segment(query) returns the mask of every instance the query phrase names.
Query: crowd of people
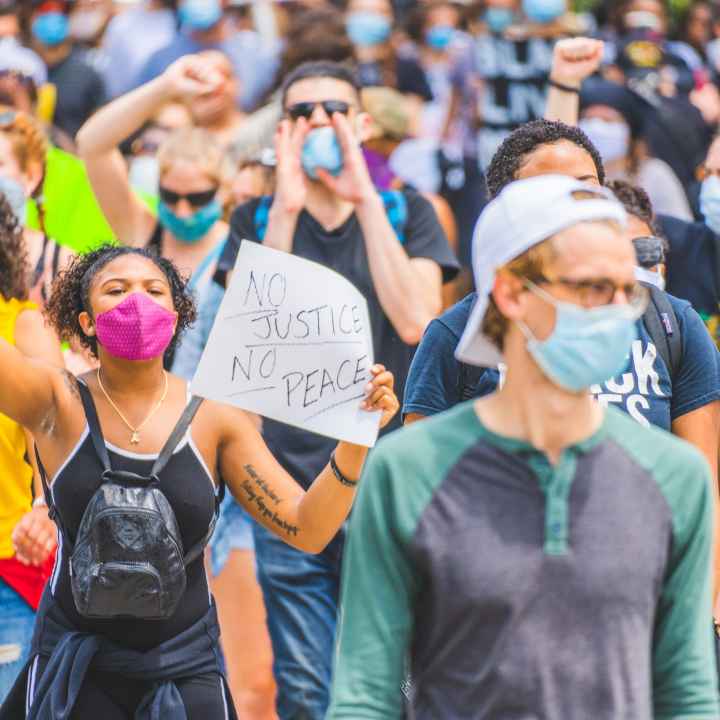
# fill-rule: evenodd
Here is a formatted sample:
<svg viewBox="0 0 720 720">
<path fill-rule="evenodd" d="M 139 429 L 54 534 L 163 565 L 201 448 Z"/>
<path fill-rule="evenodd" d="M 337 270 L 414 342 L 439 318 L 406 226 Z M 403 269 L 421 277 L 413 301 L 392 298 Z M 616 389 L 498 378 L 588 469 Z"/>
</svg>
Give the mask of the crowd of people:
<svg viewBox="0 0 720 720">
<path fill-rule="evenodd" d="M 0 719 L 326 720 L 633 719 L 682 717 L 719 720 L 720 533 L 716 531 L 720 437 L 720 7 L 707 0 L 409 0 L 0 0 L 0 647 Z M 357 406 L 380 416 L 380 442 L 372 449 L 191 395 L 190 390 L 245 240 L 313 261 L 348 279 L 367 300 L 374 359 Z"/>
</svg>

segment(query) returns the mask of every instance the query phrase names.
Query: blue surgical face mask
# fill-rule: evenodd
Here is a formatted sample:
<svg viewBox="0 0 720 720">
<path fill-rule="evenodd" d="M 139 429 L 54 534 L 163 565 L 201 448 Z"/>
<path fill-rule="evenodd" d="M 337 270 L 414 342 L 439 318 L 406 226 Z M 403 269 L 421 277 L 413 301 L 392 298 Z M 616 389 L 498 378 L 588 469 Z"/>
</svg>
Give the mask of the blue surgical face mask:
<svg viewBox="0 0 720 720">
<path fill-rule="evenodd" d="M 25 191 L 22 185 L 12 178 L 5 176 L 0 176 L 0 195 L 3 195 L 10 206 L 20 225 L 24 227 L 26 223 L 26 200 Z"/>
<path fill-rule="evenodd" d="M 543 24 L 550 23 L 563 15 L 567 10 L 566 0 L 523 0 L 522 7 L 526 16 L 531 22 Z"/>
<path fill-rule="evenodd" d="M 205 236 L 222 215 L 222 207 L 217 199 L 197 210 L 193 215 L 186 217 L 180 217 L 167 206 L 163 201 L 159 201 L 158 212 L 158 218 L 163 227 L 179 240 L 189 244 L 195 243 Z"/>
<path fill-rule="evenodd" d="M 362 47 L 369 47 L 382 44 L 388 39 L 391 33 L 392 27 L 390 20 L 382 14 L 367 12 L 354 12 L 349 14 L 346 20 L 346 30 L 351 41 L 354 45 Z"/>
<path fill-rule="evenodd" d="M 639 315 L 637 309 L 627 305 L 613 304 L 586 309 L 569 303 L 560 302 L 536 286 L 530 286 L 531 291 L 554 306 L 556 310 L 555 328 L 547 339 L 541 341 L 536 339 L 524 323 L 518 323 L 526 338 L 528 350 L 544 374 L 558 386 L 572 392 L 580 392 L 614 377 L 624 370 L 632 343 L 638 336 L 636 321 Z"/>
<path fill-rule="evenodd" d="M 714 175 L 711 175 L 702 182 L 700 191 L 699 200 L 700 210 L 704 218 L 705 223 L 715 234 L 720 234 L 720 178 Z"/>
<path fill-rule="evenodd" d="M 222 17 L 222 6 L 220 0 L 185 0 L 181 4 L 179 10 L 179 14 L 182 25 L 189 30 L 194 31 L 205 31 L 211 28 L 219 22 Z"/>
<path fill-rule="evenodd" d="M 313 179 L 317 179 L 317 169 L 322 168 L 326 170 L 333 176 L 339 175 L 343 167 L 343 160 L 341 148 L 333 127 L 327 126 L 311 130 L 306 137 L 301 154 L 301 163 L 307 175 Z"/>
<path fill-rule="evenodd" d="M 430 48 L 441 51 L 447 49 L 455 37 L 456 31 L 452 26 L 435 26 L 426 32 L 425 37 L 425 42 Z"/>
<path fill-rule="evenodd" d="M 512 10 L 506 7 L 490 7 L 485 11 L 484 19 L 490 31 L 497 34 L 503 33 L 509 27 L 514 23 L 515 16 Z"/>
<path fill-rule="evenodd" d="M 69 32 L 69 21 L 67 16 L 59 12 L 48 12 L 40 15 L 35 18 L 32 23 L 31 30 L 34 37 L 43 45 L 49 47 L 53 47 L 61 44 L 68 38 Z"/>
</svg>

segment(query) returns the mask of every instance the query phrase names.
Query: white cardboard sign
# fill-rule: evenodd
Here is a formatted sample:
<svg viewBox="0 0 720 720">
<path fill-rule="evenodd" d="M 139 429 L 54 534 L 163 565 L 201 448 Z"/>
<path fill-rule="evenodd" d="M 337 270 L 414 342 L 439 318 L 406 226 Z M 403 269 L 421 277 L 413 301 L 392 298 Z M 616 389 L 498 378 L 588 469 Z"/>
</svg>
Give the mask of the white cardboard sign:
<svg viewBox="0 0 720 720">
<path fill-rule="evenodd" d="M 342 276 L 318 264 L 253 242 L 242 241 L 231 282 L 220 307 L 206 347 L 191 385 L 192 393 L 320 434 L 366 446 L 373 446 L 378 434 L 380 413 L 360 409 L 373 360 L 372 340 L 367 304 L 360 292 Z"/>
</svg>

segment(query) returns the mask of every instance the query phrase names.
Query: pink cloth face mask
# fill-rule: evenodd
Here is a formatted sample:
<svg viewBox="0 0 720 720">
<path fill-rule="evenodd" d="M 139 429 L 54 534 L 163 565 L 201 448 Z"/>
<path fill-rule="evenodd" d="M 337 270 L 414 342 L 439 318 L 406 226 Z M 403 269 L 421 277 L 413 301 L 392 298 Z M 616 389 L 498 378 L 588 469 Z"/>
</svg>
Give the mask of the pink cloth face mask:
<svg viewBox="0 0 720 720">
<path fill-rule="evenodd" d="M 157 304 L 144 293 L 137 292 L 131 294 L 113 309 L 98 315 L 96 319 L 96 332 L 98 341 L 107 352 L 116 357 L 136 361 L 152 359 L 161 356 L 165 351 L 173 338 L 176 322 L 176 315 Z"/>
</svg>

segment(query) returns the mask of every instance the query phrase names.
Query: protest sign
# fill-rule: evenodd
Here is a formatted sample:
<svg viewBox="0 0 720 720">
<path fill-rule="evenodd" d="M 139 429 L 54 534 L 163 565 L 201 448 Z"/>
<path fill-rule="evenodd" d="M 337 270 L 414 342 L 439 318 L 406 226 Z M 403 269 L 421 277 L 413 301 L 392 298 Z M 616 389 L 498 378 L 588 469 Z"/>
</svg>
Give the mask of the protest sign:
<svg viewBox="0 0 720 720">
<path fill-rule="evenodd" d="M 366 301 L 359 291 L 342 276 L 316 263 L 245 240 L 241 246 L 230 285 L 220 307 L 206 347 L 191 386 L 193 394 L 236 406 L 263 416 L 331 437 L 367 446 L 373 446 L 378 433 L 380 412 L 370 413 L 360 408 L 373 360 L 372 338 Z"/>
</svg>

